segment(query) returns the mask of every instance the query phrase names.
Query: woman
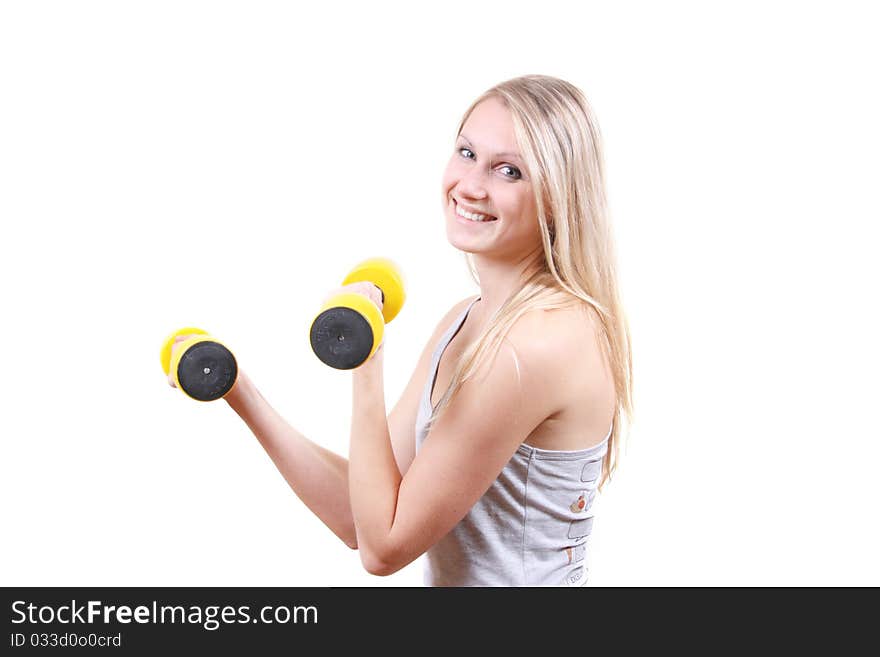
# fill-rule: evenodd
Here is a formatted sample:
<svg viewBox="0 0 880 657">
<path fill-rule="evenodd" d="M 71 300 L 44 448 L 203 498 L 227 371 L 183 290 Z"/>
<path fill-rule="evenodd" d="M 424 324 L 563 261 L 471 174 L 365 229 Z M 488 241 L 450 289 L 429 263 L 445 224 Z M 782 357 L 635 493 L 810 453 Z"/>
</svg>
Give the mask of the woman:
<svg viewBox="0 0 880 657">
<path fill-rule="evenodd" d="M 353 372 L 352 429 L 348 461 L 303 437 L 272 409 L 244 373 L 225 398 L 255 434 L 297 495 L 346 545 L 359 550 L 363 566 L 372 574 L 388 576 L 426 552 L 426 585 L 581 585 L 586 581 L 587 545 L 592 523 L 590 504 L 615 467 L 619 448 L 621 411 L 631 414 L 631 355 L 627 325 L 618 299 L 611 233 L 607 218 L 600 137 L 590 109 L 581 92 L 567 82 L 547 76 L 526 76 L 503 82 L 486 92 L 465 112 L 441 186 L 448 241 L 465 253 L 480 288 L 480 295 L 455 305 L 437 325 L 398 403 L 387 416 L 383 389 L 383 349 Z M 381 294 L 369 283 L 358 283 L 345 288 L 366 295 L 381 307 Z"/>
</svg>

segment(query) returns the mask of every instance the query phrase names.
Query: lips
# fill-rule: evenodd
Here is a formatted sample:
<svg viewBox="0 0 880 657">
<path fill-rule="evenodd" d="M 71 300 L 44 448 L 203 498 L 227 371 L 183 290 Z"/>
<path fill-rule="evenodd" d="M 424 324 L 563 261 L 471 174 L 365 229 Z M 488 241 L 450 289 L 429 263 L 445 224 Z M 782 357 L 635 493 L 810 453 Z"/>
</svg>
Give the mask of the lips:
<svg viewBox="0 0 880 657">
<path fill-rule="evenodd" d="M 454 200 L 455 210 L 457 216 L 463 216 L 459 213 L 459 209 L 469 214 L 484 217 L 486 219 L 474 219 L 470 217 L 462 217 L 471 221 L 480 222 L 487 222 L 496 221 L 497 217 L 487 212 L 484 212 L 477 209 L 468 207 L 461 204 L 456 200 Z"/>
</svg>

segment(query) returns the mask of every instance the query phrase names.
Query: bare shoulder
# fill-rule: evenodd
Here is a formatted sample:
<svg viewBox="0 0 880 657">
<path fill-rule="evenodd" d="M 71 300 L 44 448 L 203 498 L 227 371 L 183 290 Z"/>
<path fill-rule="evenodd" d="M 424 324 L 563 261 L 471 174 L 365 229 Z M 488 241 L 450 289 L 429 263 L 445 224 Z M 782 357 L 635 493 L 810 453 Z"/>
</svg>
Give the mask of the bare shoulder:
<svg viewBox="0 0 880 657">
<path fill-rule="evenodd" d="M 442 317 L 435 326 L 431 335 L 425 344 L 415 374 L 417 376 L 423 376 L 423 370 L 427 369 L 430 359 L 430 357 L 444 332 L 447 330 L 452 323 L 477 296 L 473 296 L 460 301 L 452 306 Z"/>
<path fill-rule="evenodd" d="M 568 307 L 553 309 L 537 309 L 526 312 L 514 323 L 509 334 L 509 340 L 519 349 L 536 357 L 548 358 L 553 362 L 569 362 L 574 353 L 599 355 L 602 327 L 595 310 L 583 304 L 573 305 Z"/>
<path fill-rule="evenodd" d="M 514 323 L 507 337 L 511 349 L 522 366 L 523 375 L 533 379 L 538 386 L 548 385 L 558 391 L 561 383 L 581 394 L 588 389 L 607 391 L 612 378 L 608 364 L 602 325 L 596 311 L 585 304 L 579 303 L 569 307 L 549 310 L 539 309 L 527 312 Z"/>
<path fill-rule="evenodd" d="M 456 318 L 461 313 L 473 302 L 478 298 L 478 295 L 473 295 L 463 299 L 455 304 L 454 304 L 441 321 L 440 325 L 446 324 Z"/>
<path fill-rule="evenodd" d="M 477 295 L 473 295 L 458 302 L 451 307 L 439 321 L 435 327 L 433 337 L 438 338 L 451 324 L 477 297 Z M 432 342 L 435 341 L 432 337 Z"/>
</svg>

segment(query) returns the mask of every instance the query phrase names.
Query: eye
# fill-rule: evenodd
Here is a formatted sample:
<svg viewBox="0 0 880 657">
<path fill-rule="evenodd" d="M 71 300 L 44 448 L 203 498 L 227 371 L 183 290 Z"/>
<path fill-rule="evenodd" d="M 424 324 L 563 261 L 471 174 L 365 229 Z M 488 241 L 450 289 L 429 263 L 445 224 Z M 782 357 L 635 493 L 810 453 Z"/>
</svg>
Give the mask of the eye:
<svg viewBox="0 0 880 657">
<path fill-rule="evenodd" d="M 515 167 L 508 165 L 503 165 L 500 170 L 510 172 L 503 175 L 513 180 L 518 180 L 522 178 L 522 173 Z M 471 155 L 474 155 L 473 151 L 467 147 L 459 146 L 456 151 L 464 157 L 471 160 Z"/>
<path fill-rule="evenodd" d="M 505 165 L 500 169 L 507 170 L 513 173 L 508 174 L 504 174 L 513 179 L 520 179 L 522 176 L 521 172 L 516 168 L 509 165 Z"/>
</svg>

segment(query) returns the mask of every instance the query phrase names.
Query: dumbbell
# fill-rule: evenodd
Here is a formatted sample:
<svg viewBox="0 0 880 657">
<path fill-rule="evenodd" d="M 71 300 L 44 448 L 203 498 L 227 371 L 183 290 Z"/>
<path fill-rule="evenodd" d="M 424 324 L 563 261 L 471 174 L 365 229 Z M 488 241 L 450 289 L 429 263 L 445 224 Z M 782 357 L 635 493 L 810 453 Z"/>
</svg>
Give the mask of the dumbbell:
<svg viewBox="0 0 880 657">
<path fill-rule="evenodd" d="M 322 362 L 334 368 L 344 370 L 357 368 L 370 358 L 382 342 L 385 324 L 393 320 L 403 306 L 405 299 L 404 284 L 402 274 L 393 262 L 385 258 L 371 258 L 356 265 L 342 282 L 343 286 L 359 282 L 370 282 L 381 290 L 383 306 L 381 312 L 374 302 L 361 294 L 349 293 L 340 293 L 328 299 L 312 323 L 310 331 L 310 340 L 313 351 Z"/>
<path fill-rule="evenodd" d="M 223 397 L 233 386 L 237 378 L 238 370 L 236 360 L 229 349 L 199 328 L 187 327 L 174 332 L 165 340 L 160 353 L 161 364 L 166 376 L 173 372 L 173 379 L 178 388 L 191 398 L 200 401 L 212 401 Z M 178 347 L 172 359 L 172 347 L 176 337 L 189 334 L 193 335 L 179 343 Z"/>
</svg>

